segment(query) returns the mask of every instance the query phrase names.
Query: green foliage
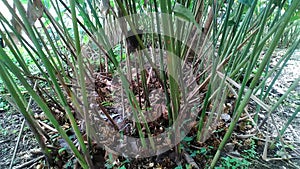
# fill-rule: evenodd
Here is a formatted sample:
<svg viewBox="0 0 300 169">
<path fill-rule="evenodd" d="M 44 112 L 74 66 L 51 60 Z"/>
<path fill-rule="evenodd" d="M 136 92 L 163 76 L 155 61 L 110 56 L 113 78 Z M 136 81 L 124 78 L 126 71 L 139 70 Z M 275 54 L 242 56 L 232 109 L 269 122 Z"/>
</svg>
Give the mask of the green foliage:
<svg viewBox="0 0 300 169">
<path fill-rule="evenodd" d="M 0 134 L 4 136 L 6 136 L 10 133 L 7 132 L 9 131 L 7 130 L 0 125 Z"/>
<path fill-rule="evenodd" d="M 112 106 L 114 104 L 111 102 L 105 102 L 107 101 L 101 103 L 103 104 L 101 105 L 106 106 Z"/>
<path fill-rule="evenodd" d="M 298 20 L 299 22 L 300 18 L 300 10 L 299 10 L 294 14 L 295 15 L 291 17 L 290 21 L 293 22 Z"/>
<path fill-rule="evenodd" d="M 66 147 L 63 147 L 59 149 L 58 153 L 61 155 L 63 155 L 63 152 L 64 154 L 67 149 Z"/>
<path fill-rule="evenodd" d="M 21 0 L 19 1 L 23 4 L 27 4 L 28 2 L 28 0 Z"/>
<path fill-rule="evenodd" d="M 186 21 L 191 22 L 200 30 L 201 30 L 200 26 L 199 25 L 196 21 L 192 12 L 188 9 L 182 5 L 177 3 L 176 4 L 173 10 L 174 10 L 175 15 L 179 17 L 180 18 L 181 18 Z"/>
<path fill-rule="evenodd" d="M 125 165 L 123 165 L 118 169 L 126 169 Z"/>
<path fill-rule="evenodd" d="M 125 164 L 131 162 L 127 159 L 118 164 L 114 161 L 113 156 L 111 153 L 107 156 L 110 157 L 106 160 L 105 167 L 105 168 L 109 169 L 114 168 L 122 169 L 126 169 L 126 168 Z"/>
<path fill-rule="evenodd" d="M 188 148 L 184 149 L 188 152 L 189 152 L 189 153 L 191 157 L 195 157 L 197 155 L 206 155 L 209 150 L 208 150 L 204 147 L 203 147 L 199 150 L 192 150 Z"/>
<path fill-rule="evenodd" d="M 182 165 L 180 165 L 174 168 L 177 169 L 192 169 L 193 168 L 192 165 L 188 164 L 185 164 L 184 168 Z"/>
<path fill-rule="evenodd" d="M 106 168 L 110 169 L 114 167 L 114 166 L 113 162 L 114 164 L 113 156 L 110 152 L 108 156 L 109 157 L 106 161 L 105 166 Z"/>
<path fill-rule="evenodd" d="M 68 1 L 64 7 L 59 1 L 47 0 L 42 1 L 47 11 L 56 11 L 49 16 L 44 13 L 41 19 L 41 25 L 31 25 L 23 8 L 28 0 L 15 1 L 16 11 L 12 10 L 24 26 L 21 34 L 15 30 L 15 25 L 11 25 L 7 18 L 0 17 L 1 24 L 9 27 L 5 31 L 1 30 L 1 36 L 15 34 L 16 38 L 19 38 L 20 44 L 11 39 L 5 40 L 9 43 L 8 49 L 0 49 L 0 93 L 5 95 L 9 92 L 14 101 L 33 129 L 40 127 L 29 116 L 32 112 L 26 110 L 28 96 L 21 93 L 26 91 L 35 102 L 38 107 L 46 114 L 49 123 L 58 131 L 57 137 L 63 138 L 74 154 L 82 168 L 90 168 L 89 152 L 83 136 L 82 130 L 78 125 L 73 113 L 73 109 L 86 117 L 89 109 L 85 75 L 91 72 L 86 65 L 86 55 L 82 51 L 85 45 L 91 47 L 92 53 L 98 59 L 90 61 L 92 67 L 107 64 L 109 71 L 118 70 L 118 66 L 121 61 L 127 58 L 124 45 L 118 44 L 107 50 L 109 40 L 108 31 L 104 25 L 110 19 L 120 14 L 147 13 L 155 11 L 159 14 L 165 13 L 172 14 L 167 18 L 152 18 L 155 22 L 146 24 L 143 28 L 153 28 L 158 29 L 158 20 L 163 26 L 161 32 L 182 36 L 183 42 L 177 42 L 177 37 L 148 35 L 145 41 L 153 43 L 152 49 L 160 47 L 178 56 L 182 56 L 185 61 L 190 60 L 184 43 L 191 40 L 188 27 L 185 22 L 192 23 L 200 32 L 205 31 L 206 35 L 195 36 L 195 41 L 191 43 L 200 48 L 193 60 L 197 60 L 192 73 L 198 76 L 196 80 L 201 87 L 194 92 L 203 94 L 204 101 L 197 103 L 201 112 L 198 123 L 197 141 L 201 141 L 202 133 L 208 131 L 212 125 L 218 124 L 216 120 L 222 112 L 222 106 L 228 93 L 228 89 L 234 90 L 238 93 L 231 123 L 225 135 L 211 164 L 212 169 L 218 160 L 220 152 L 236 127 L 239 118 L 255 92 L 259 90 L 263 91 L 265 87 L 257 85 L 261 80 L 265 79 L 272 53 L 279 43 L 280 38 L 284 46 L 288 46 L 300 37 L 294 36 L 289 40 L 291 33 L 295 31 L 299 33 L 299 1 L 295 0 L 286 2 L 278 1 L 239 0 L 237 4 L 235 0 L 223 1 L 212 1 L 201 3 L 204 1 L 189 1 L 178 3 L 174 1 L 154 1 L 150 0 L 132 1 L 110 0 L 101 2 L 109 2 L 112 8 L 104 16 L 100 15 L 98 4 L 91 1 Z M 177 81 L 170 74 L 183 74 L 176 69 L 180 66 L 171 56 L 167 63 L 168 74 L 159 71 L 156 75 L 165 91 L 164 95 L 168 112 L 168 122 L 171 126 L 180 113 L 182 106 L 180 105 L 185 93 Z M 243 160 L 227 157 L 222 159 L 222 165 L 226 168 L 234 168 L 240 165 L 245 167 L 249 166 L 248 160 L 258 157 L 255 151 L 255 143 L 252 139 L 250 148 L 243 152 Z M 62 107 L 74 133 L 70 138 L 52 113 L 51 108 L 47 103 L 49 99 L 54 101 L 58 106 Z M 138 104 L 137 99 L 130 87 L 132 81 L 127 79 L 124 74 L 121 78 L 127 97 L 131 102 L 135 115 L 143 111 L 136 107 Z M 137 125 L 138 133 L 141 139 L 156 133 L 151 133 L 148 124 L 141 120 Z M 207 147 L 199 150 L 192 150 L 178 143 L 177 152 L 184 148 L 193 157 L 199 154 L 204 155 L 212 149 Z M 105 165 L 108 168 L 120 167 L 125 168 L 124 164 L 116 166 L 111 155 Z M 8 111 L 9 105 L 0 97 L 0 111 Z M 72 85 L 81 87 L 80 92 L 81 99 L 70 90 Z M 131 29 L 133 23 L 139 25 L 139 20 L 126 20 L 125 27 Z M 195 138 L 191 137 L 184 137 L 183 141 L 189 146 Z M 147 79 L 142 75 L 142 88 L 147 91 Z M 285 97 L 281 98 L 269 113 L 273 112 L 279 105 Z M 38 93 L 33 87 L 34 82 L 38 82 Z M 104 101 L 101 105 L 112 106 L 110 102 Z M 45 150 L 47 159 L 51 160 L 49 151 Z M 76 84 L 70 84 L 73 78 L 77 78 Z M 85 130 L 89 136 L 89 127 L 87 123 Z M 42 139 L 38 143 L 46 149 Z M 35 133 L 38 139 L 41 134 L 37 130 Z M 147 148 L 146 142 L 142 141 L 142 146 Z M 65 148 L 61 148 L 58 153 L 63 153 Z M 79 99 L 83 101 L 83 105 L 78 104 Z M 212 134 L 219 134 L 222 128 Z M 237 81 L 238 77 L 242 77 L 242 82 Z M 7 134 L 5 130 L 1 129 L 1 133 Z M 160 58 L 163 62 L 163 56 L 161 52 Z M 77 139 L 76 146 L 72 140 Z M 261 57 L 263 50 L 266 54 Z M 274 9 L 274 2 L 278 9 Z M 177 22 L 175 18 L 180 18 Z M 139 124 L 143 122 L 143 127 Z M 285 93 L 289 94 L 290 90 Z M 149 143 L 153 146 L 153 142 Z"/>
<path fill-rule="evenodd" d="M 9 110 L 10 106 L 7 101 L 6 101 L 1 98 L 0 99 L 0 112 L 4 112 L 3 111 L 5 112 Z"/>
<path fill-rule="evenodd" d="M 252 139 L 251 138 L 250 148 L 245 150 L 244 149 L 242 156 L 245 158 L 243 159 L 250 160 L 257 159 L 258 157 L 256 150 L 256 144 L 254 140 Z"/>
<path fill-rule="evenodd" d="M 180 165 L 174 168 L 177 169 L 191 169 L 194 167 L 190 164 L 185 164 L 184 167 L 181 165 Z"/>
<path fill-rule="evenodd" d="M 247 168 L 249 167 L 251 163 L 248 161 L 244 159 L 234 158 L 230 157 L 226 156 L 228 157 L 221 157 L 221 162 L 222 166 L 220 167 L 216 167 L 216 169 L 232 169 Z"/>
<path fill-rule="evenodd" d="M 251 5 L 253 1 L 254 0 L 239 0 L 237 1 L 245 5 L 251 6 Z"/>
<path fill-rule="evenodd" d="M 243 153 L 241 154 L 242 158 L 236 158 L 228 156 L 224 157 L 221 157 L 221 166 L 215 168 L 221 169 L 226 168 L 230 169 L 233 168 L 250 168 L 248 167 L 252 164 L 251 163 L 250 161 L 258 158 L 258 156 L 256 150 L 256 144 L 254 140 L 252 139 L 251 138 L 251 142 L 249 146 L 249 149 L 243 150 Z"/>
<path fill-rule="evenodd" d="M 192 141 L 194 138 L 195 137 L 191 137 L 185 136 L 187 137 L 184 137 L 183 141 L 188 142 Z"/>
<path fill-rule="evenodd" d="M 196 138 L 194 137 L 184 137 L 183 141 L 185 141 L 188 146 L 186 146 L 188 147 L 183 147 L 182 143 L 181 146 L 181 148 L 184 148 L 186 152 L 188 152 L 191 157 L 195 157 L 197 155 L 206 155 L 208 151 L 209 152 L 212 149 L 214 148 L 210 146 L 206 147 L 208 148 L 204 147 L 203 147 L 199 149 L 191 149 L 189 146 L 191 144 L 191 140 L 192 141 Z"/>
<path fill-rule="evenodd" d="M 180 166 L 175 167 L 175 169 L 183 169 L 183 168 L 180 164 Z"/>
</svg>

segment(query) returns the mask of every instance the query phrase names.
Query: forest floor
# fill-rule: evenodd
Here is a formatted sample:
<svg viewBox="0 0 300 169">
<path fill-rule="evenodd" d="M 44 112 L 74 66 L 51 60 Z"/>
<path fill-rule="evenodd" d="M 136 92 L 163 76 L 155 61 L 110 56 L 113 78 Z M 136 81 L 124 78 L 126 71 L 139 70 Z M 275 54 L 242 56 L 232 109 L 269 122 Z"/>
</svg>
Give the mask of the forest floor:
<svg viewBox="0 0 300 169">
<path fill-rule="evenodd" d="M 285 151 L 280 144 L 276 144 L 275 149 L 264 152 L 266 140 L 257 136 L 247 138 L 234 137 L 225 147 L 224 153 L 222 153 L 222 159 L 218 165 L 226 168 L 230 168 L 242 164 L 241 160 L 245 158 L 252 164 L 247 166 L 250 168 L 295 168 L 300 167 L 300 117 L 299 113 L 296 118 L 288 129 L 283 137 L 286 144 Z M 8 111 L 0 110 L 0 169 L 9 168 L 17 142 L 20 131 L 20 139 L 13 163 L 14 168 L 42 168 L 44 161 L 43 155 L 31 131 L 26 125 L 22 131 L 20 129 L 24 120 L 23 116 L 12 105 Z M 296 106 L 300 105 L 300 84 L 295 90 L 276 111 L 272 113 L 276 128 L 273 124 L 271 117 L 261 129 L 261 133 L 265 136 L 270 136 L 273 140 L 277 135 L 276 127 L 280 129 L 284 125 L 295 110 Z M 292 83 L 296 77 L 300 77 L 300 50 L 298 50 L 290 60 L 270 93 L 270 98 L 268 101 L 270 105 L 276 101 Z M 174 168 L 179 165 L 174 161 L 174 154 L 171 150 L 157 157 L 143 159 L 130 159 L 130 161 L 123 158 L 119 158 L 119 163 L 123 163 L 126 168 Z M 193 156 L 191 152 L 184 152 L 182 164 L 195 163 L 194 168 L 204 168 L 207 161 L 211 160 L 212 156 L 208 153 L 200 154 Z M 270 64 L 270 69 L 283 54 L 283 50 L 278 50 L 275 54 Z M 218 145 L 206 143 L 203 147 L 210 148 L 213 153 Z M 102 157 L 101 163 L 106 163 L 106 168 L 116 168 L 116 166 L 109 165 L 106 158 Z M 192 142 L 188 145 L 193 145 L 194 151 L 202 146 Z M 291 160 L 284 160 L 284 152 L 286 151 Z M 212 138 L 208 142 L 218 142 L 219 140 Z M 229 161 L 233 159 L 240 159 L 240 163 L 236 161 Z M 248 108 L 251 115 L 251 106 L 251 101 Z M 37 109 L 32 112 L 40 112 Z M 261 113 L 261 119 L 265 114 Z M 238 143 L 233 144 L 234 140 Z M 237 148 L 236 144 L 241 146 Z M 121 164 L 114 164 L 121 166 Z"/>
</svg>

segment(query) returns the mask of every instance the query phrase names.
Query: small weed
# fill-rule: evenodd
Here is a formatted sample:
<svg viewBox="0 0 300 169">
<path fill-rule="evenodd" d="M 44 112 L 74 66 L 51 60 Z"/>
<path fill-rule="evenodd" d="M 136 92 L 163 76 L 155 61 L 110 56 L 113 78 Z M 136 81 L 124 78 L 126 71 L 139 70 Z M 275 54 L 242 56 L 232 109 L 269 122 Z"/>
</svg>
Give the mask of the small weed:
<svg viewBox="0 0 300 169">
<path fill-rule="evenodd" d="M 246 159 L 256 159 L 257 157 L 257 153 L 255 149 L 256 149 L 256 145 L 254 140 L 252 139 L 251 138 L 250 148 L 243 151 L 244 153 L 242 156 Z"/>
<path fill-rule="evenodd" d="M 177 169 L 185 169 L 183 168 L 188 169 L 192 169 L 192 166 L 189 164 L 185 164 L 185 167 L 184 167 L 181 165 L 174 168 Z"/>
<path fill-rule="evenodd" d="M 216 169 L 225 169 L 223 168 L 228 169 L 226 168 L 230 169 L 243 168 L 248 168 L 251 163 L 248 161 L 244 159 L 234 158 L 230 157 L 226 156 L 228 157 L 223 157 L 221 158 L 222 162 L 221 161 L 222 165 L 221 167 L 216 167 Z"/>
<path fill-rule="evenodd" d="M 258 158 L 257 153 L 255 150 L 256 148 L 255 140 L 251 139 L 250 146 L 250 148 L 245 150 L 243 150 L 242 158 L 234 158 L 227 156 L 228 157 L 223 157 L 221 158 L 221 162 L 222 166 L 220 167 L 215 167 L 219 169 L 228 168 L 232 169 L 239 168 L 248 168 L 250 166 L 251 162 L 248 162 L 253 159 L 257 159 Z"/>
<path fill-rule="evenodd" d="M 10 106 L 9 105 L 7 101 L 6 101 L 1 98 L 0 99 L 0 111 L 8 111 Z"/>
<path fill-rule="evenodd" d="M 7 131 L 4 127 L 3 129 L 0 125 L 0 134 L 3 136 L 7 136 L 8 134 L 8 129 Z"/>
<path fill-rule="evenodd" d="M 104 107 L 111 106 L 114 104 L 111 102 L 104 101 L 103 103 L 102 101 L 102 104 Z"/>
<path fill-rule="evenodd" d="M 117 160 L 114 160 L 113 155 L 111 153 L 107 156 L 110 157 L 106 160 L 105 167 L 106 168 L 110 169 L 113 168 L 126 169 L 125 164 L 130 162 L 127 158 L 125 161 L 119 162 L 119 160 L 115 161 Z"/>
</svg>

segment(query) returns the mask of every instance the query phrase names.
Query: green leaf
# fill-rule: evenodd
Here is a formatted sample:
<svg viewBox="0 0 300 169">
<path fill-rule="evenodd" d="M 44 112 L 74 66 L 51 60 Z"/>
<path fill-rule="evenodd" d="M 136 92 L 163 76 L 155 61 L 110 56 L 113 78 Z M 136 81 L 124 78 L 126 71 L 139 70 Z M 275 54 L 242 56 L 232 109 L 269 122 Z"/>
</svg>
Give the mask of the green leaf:
<svg viewBox="0 0 300 169">
<path fill-rule="evenodd" d="M 194 24 L 195 24 L 196 27 L 201 30 L 201 29 L 199 25 L 196 21 L 193 14 L 189 9 L 178 3 L 176 3 L 176 4 L 173 11 L 174 11 L 175 16 L 176 16 L 186 21 L 191 22 Z"/>
<path fill-rule="evenodd" d="M 236 24 L 234 20 L 229 20 L 228 22 L 228 26 L 232 26 Z"/>
<path fill-rule="evenodd" d="M 204 147 L 200 149 L 200 153 L 203 154 L 207 153 L 206 147 L 205 149 Z"/>
<path fill-rule="evenodd" d="M 23 4 L 27 4 L 28 2 L 28 0 L 21 0 L 20 2 Z"/>
<path fill-rule="evenodd" d="M 186 164 L 185 167 L 187 169 L 192 169 L 192 168 L 191 164 Z"/>
<path fill-rule="evenodd" d="M 281 0 L 275 0 L 273 1 L 274 5 L 279 6 L 281 2 Z"/>
<path fill-rule="evenodd" d="M 82 5 L 84 4 L 84 0 L 78 0 L 77 2 Z"/>
<path fill-rule="evenodd" d="M 290 22 L 293 22 L 300 19 L 300 10 L 297 12 L 295 12 L 295 15 L 291 17 Z"/>
<path fill-rule="evenodd" d="M 189 142 L 193 140 L 195 138 L 191 137 L 185 137 L 183 140 L 187 142 Z"/>
<path fill-rule="evenodd" d="M 251 6 L 253 0 L 238 0 L 239 2 L 245 5 Z"/>
<path fill-rule="evenodd" d="M 44 0 L 42 1 L 44 6 L 48 9 L 52 7 L 51 4 L 50 0 Z"/>
<path fill-rule="evenodd" d="M 126 167 L 124 165 L 119 168 L 120 169 L 126 169 Z"/>
<path fill-rule="evenodd" d="M 62 154 L 65 150 L 66 152 L 66 148 L 64 147 L 62 148 L 60 148 L 58 152 L 60 154 Z"/>
<path fill-rule="evenodd" d="M 193 151 L 190 155 L 191 157 L 195 157 L 198 153 L 197 151 Z"/>
<path fill-rule="evenodd" d="M 180 165 L 181 166 L 178 166 L 174 169 L 182 169 L 184 168 Z"/>
</svg>

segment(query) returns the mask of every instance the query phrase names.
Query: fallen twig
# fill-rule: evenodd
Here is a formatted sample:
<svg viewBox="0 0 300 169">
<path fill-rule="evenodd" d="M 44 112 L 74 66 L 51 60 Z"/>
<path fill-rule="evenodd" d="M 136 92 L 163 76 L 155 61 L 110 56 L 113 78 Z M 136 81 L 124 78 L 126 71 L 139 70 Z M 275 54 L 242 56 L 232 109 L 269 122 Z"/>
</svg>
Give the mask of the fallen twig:
<svg viewBox="0 0 300 169">
<path fill-rule="evenodd" d="M 21 165 L 14 167 L 14 169 L 21 169 L 26 167 L 34 163 L 35 163 L 45 157 L 44 155 L 39 157 L 24 163 Z"/>
</svg>

